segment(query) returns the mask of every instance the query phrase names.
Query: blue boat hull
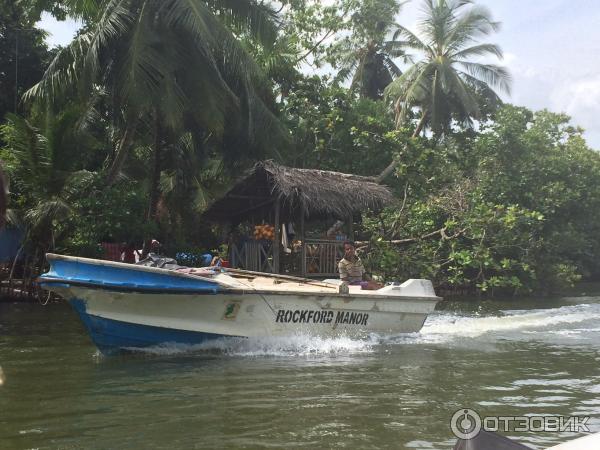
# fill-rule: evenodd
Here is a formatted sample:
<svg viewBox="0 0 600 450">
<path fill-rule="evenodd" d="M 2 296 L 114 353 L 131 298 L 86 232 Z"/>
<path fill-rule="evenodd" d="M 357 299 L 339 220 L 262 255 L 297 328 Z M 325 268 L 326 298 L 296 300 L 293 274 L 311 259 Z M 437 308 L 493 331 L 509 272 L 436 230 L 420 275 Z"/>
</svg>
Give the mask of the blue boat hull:
<svg viewBox="0 0 600 450">
<path fill-rule="evenodd" d="M 101 352 L 105 354 L 115 353 L 124 350 L 131 350 L 161 345 L 174 344 L 195 345 L 225 337 L 226 335 L 165 328 L 131 323 L 109 319 L 89 314 L 86 311 L 85 300 L 73 299 L 69 302 L 78 313 L 92 340 Z"/>
</svg>

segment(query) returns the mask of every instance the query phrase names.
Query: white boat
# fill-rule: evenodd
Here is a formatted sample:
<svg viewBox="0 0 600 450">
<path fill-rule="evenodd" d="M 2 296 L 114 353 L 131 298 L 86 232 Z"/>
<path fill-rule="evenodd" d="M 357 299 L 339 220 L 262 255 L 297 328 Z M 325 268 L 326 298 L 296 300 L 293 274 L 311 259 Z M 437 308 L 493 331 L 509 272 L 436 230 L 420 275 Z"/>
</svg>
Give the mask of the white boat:
<svg viewBox="0 0 600 450">
<path fill-rule="evenodd" d="M 375 291 L 361 290 L 361 286 L 347 286 L 334 279 L 325 282 L 229 269 L 189 268 L 175 270 L 52 254 L 47 254 L 51 268 L 37 280 L 43 288 L 54 292 L 67 299 L 79 314 L 96 346 L 105 353 L 121 349 L 132 349 L 169 343 L 196 344 L 225 337 L 261 337 L 303 334 L 321 336 L 364 336 L 370 333 L 410 333 L 419 331 L 428 315 L 441 299 L 437 297 L 430 281 L 411 279 L 402 284 L 392 284 Z"/>
</svg>

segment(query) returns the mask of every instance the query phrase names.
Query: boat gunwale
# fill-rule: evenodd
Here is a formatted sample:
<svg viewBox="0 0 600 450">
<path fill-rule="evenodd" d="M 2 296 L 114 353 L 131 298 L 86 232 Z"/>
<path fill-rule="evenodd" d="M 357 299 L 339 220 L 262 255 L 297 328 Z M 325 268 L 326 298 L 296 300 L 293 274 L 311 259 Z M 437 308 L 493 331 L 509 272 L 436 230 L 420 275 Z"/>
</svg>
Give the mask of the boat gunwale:
<svg viewBox="0 0 600 450">
<path fill-rule="evenodd" d="M 367 291 L 363 293 L 352 293 L 344 294 L 337 292 L 337 286 L 331 285 L 333 292 L 289 291 L 273 289 L 259 289 L 248 286 L 247 288 L 235 286 L 200 274 L 181 272 L 176 270 L 112 261 L 89 258 L 47 253 L 46 257 L 48 261 L 56 260 L 72 262 L 79 262 L 85 264 L 118 268 L 174 276 L 196 281 L 201 280 L 219 287 L 219 291 L 215 293 L 208 289 L 180 288 L 158 288 L 134 286 L 119 286 L 75 280 L 44 277 L 38 278 L 38 282 L 43 283 L 48 282 L 74 284 L 89 287 L 98 287 L 105 290 L 131 292 L 144 292 L 188 294 L 193 293 L 203 293 L 207 295 L 214 295 L 220 293 L 249 294 L 249 293 L 287 295 L 318 296 L 324 296 L 340 298 L 381 299 L 397 300 L 402 299 L 427 300 L 439 302 L 444 298 L 437 296 L 410 296 L 373 294 L 377 291 Z M 308 286 L 315 280 L 298 278 L 298 283 L 305 281 Z M 277 278 L 277 274 L 269 274 L 265 273 L 264 278 Z M 221 273 L 228 274 L 227 268 L 221 272 L 215 271 L 215 274 Z M 260 273 L 256 273 L 255 277 L 261 277 Z M 244 271 L 234 271 L 239 273 Z"/>
<path fill-rule="evenodd" d="M 212 283 L 223 286 L 228 286 L 225 284 L 213 279 L 196 274 L 192 274 L 169 269 L 114 261 L 101 260 L 92 258 L 78 257 L 51 253 L 47 253 L 46 258 L 49 262 L 53 260 L 57 260 L 73 262 L 80 262 L 85 264 L 110 267 L 125 268 L 130 270 L 178 276 L 182 278 L 198 280 L 200 278 Z"/>
<path fill-rule="evenodd" d="M 352 293 L 344 294 L 336 292 L 302 291 L 279 290 L 234 288 L 228 286 L 224 289 L 216 291 L 206 289 L 176 288 L 155 288 L 150 286 L 147 288 L 140 286 L 120 286 L 66 279 L 67 278 L 38 278 L 38 283 L 42 284 L 55 284 L 72 285 L 76 287 L 95 288 L 95 290 L 103 290 L 112 292 L 143 293 L 183 295 L 189 294 L 213 296 L 226 294 L 249 295 L 247 294 L 266 295 L 324 297 L 344 299 L 349 299 L 372 300 L 376 301 L 383 300 L 406 301 L 410 300 L 439 302 L 443 298 L 436 296 L 413 296 L 391 295 L 360 293 Z"/>
</svg>

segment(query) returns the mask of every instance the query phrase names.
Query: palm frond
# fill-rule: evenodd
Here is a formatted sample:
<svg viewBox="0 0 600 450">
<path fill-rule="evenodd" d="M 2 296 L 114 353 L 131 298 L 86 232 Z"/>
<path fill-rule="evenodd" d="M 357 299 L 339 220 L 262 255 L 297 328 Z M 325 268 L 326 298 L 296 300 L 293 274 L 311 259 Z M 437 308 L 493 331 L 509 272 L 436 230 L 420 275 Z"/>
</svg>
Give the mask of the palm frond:
<svg viewBox="0 0 600 450">
<path fill-rule="evenodd" d="M 70 17 L 86 21 L 90 21 L 97 17 L 101 10 L 102 0 L 64 0 L 60 3 L 64 3 Z"/>
<path fill-rule="evenodd" d="M 361 85 L 365 78 L 365 66 L 366 62 L 364 57 L 357 61 L 357 65 L 353 75 L 350 87 L 351 90 L 355 91 L 360 88 L 360 84 Z"/>
<path fill-rule="evenodd" d="M 446 41 L 446 48 L 450 51 L 454 51 L 463 47 L 468 44 L 499 30 L 501 24 L 492 20 L 490 11 L 487 8 L 480 5 L 472 5 L 468 10 L 459 15 L 457 13 L 456 18 L 449 31 Z"/>
<path fill-rule="evenodd" d="M 36 84 L 26 91 L 23 97 L 24 101 L 31 101 L 35 99 L 52 101 L 73 88 L 79 79 L 83 66 L 83 59 L 91 44 L 92 37 L 92 33 L 88 32 L 75 37 L 70 44 L 60 50 L 56 55 L 46 70 L 41 80 Z"/>
<path fill-rule="evenodd" d="M 142 109 L 140 105 L 145 103 L 160 92 L 162 80 L 167 76 L 170 69 L 164 58 L 162 53 L 157 47 L 157 39 L 155 27 L 155 11 L 145 2 L 142 6 L 130 32 L 125 59 L 120 63 L 121 68 L 117 77 L 117 92 L 120 98 L 132 106 L 136 105 L 138 110 Z"/>
<path fill-rule="evenodd" d="M 80 190 L 80 186 L 84 184 L 92 185 L 96 175 L 92 172 L 85 170 L 80 170 L 68 174 L 64 183 L 63 192 L 66 197 L 77 194 Z"/>
<path fill-rule="evenodd" d="M 510 95 L 510 89 L 511 77 L 508 71 L 504 67 L 491 64 L 487 64 L 463 61 L 458 61 L 457 64 L 463 67 L 467 73 L 483 81 L 489 85 L 500 89 Z"/>
<path fill-rule="evenodd" d="M 110 0 L 107 4 L 98 22 L 94 25 L 87 50 L 84 56 L 84 60 L 81 73 L 82 83 L 81 93 L 89 93 L 91 87 L 96 81 L 103 63 L 101 62 L 102 52 L 113 43 L 118 41 L 128 30 L 128 25 L 135 19 L 130 9 L 130 5 L 135 0 Z"/>
<path fill-rule="evenodd" d="M 427 83 L 427 75 L 431 73 L 432 69 L 428 63 L 424 62 L 418 62 L 407 70 L 399 77 L 394 80 L 386 89 L 385 93 L 386 97 L 395 98 L 401 98 L 403 102 L 417 101 L 422 100 L 421 96 L 417 95 L 418 89 L 426 89 Z"/>
<path fill-rule="evenodd" d="M 176 176 L 175 172 L 171 171 L 162 171 L 159 183 L 159 187 L 160 191 L 163 195 L 167 196 L 173 193 L 176 189 L 177 185 Z"/>
<path fill-rule="evenodd" d="M 29 178 L 36 180 L 36 185 L 44 190 L 44 180 L 47 180 L 47 168 L 51 166 L 51 161 L 47 153 L 47 141 L 46 137 L 42 135 L 38 129 L 34 127 L 25 119 L 9 112 L 6 116 L 6 120 L 13 130 L 10 134 L 4 136 L 7 141 L 7 145 L 17 162 L 15 169 L 20 172 L 20 178 L 25 179 Z"/>
<path fill-rule="evenodd" d="M 396 119 L 397 126 L 402 125 L 407 118 L 412 107 L 416 106 L 420 106 L 424 109 L 429 109 L 425 103 L 427 98 L 431 94 L 432 78 L 435 72 L 434 65 L 423 62 L 419 62 L 410 68 L 388 86 L 385 91 L 386 97 L 395 99 Z"/>
<path fill-rule="evenodd" d="M 479 106 L 476 99 L 469 88 L 461 78 L 459 74 L 453 70 L 451 71 L 447 71 L 448 78 L 447 79 L 451 89 L 452 94 L 458 98 L 460 107 L 465 111 L 466 115 L 478 118 L 480 113 Z"/>
<path fill-rule="evenodd" d="M 238 35 L 245 34 L 249 34 L 263 46 L 270 49 L 275 43 L 277 38 L 278 24 L 279 20 L 275 11 L 270 5 L 262 2 L 257 2 L 250 0 L 208 0 L 207 2 L 210 8 L 217 13 L 218 17 L 231 29 Z"/>
<path fill-rule="evenodd" d="M 397 42 L 404 47 L 419 51 L 429 55 L 434 55 L 435 53 L 431 48 L 414 33 L 407 28 L 397 24 L 397 30 L 393 33 L 392 40 Z M 404 37 L 406 39 L 399 40 L 400 37 Z"/>
<path fill-rule="evenodd" d="M 424 40 L 429 47 L 441 47 L 445 45 L 446 38 L 455 18 L 455 3 L 444 0 L 437 1 L 425 0 L 422 10 L 423 14 L 418 26 L 424 38 Z"/>
<path fill-rule="evenodd" d="M 209 192 L 203 184 L 197 182 L 195 188 L 195 194 L 193 200 L 193 210 L 199 213 L 203 212 L 212 202 L 213 199 Z"/>
<path fill-rule="evenodd" d="M 412 62 L 410 55 L 405 52 L 408 47 L 403 41 L 387 41 L 383 43 L 381 48 L 381 52 L 387 55 L 391 58 L 402 58 L 403 62 L 406 63 Z"/>
<path fill-rule="evenodd" d="M 39 201 L 35 206 L 27 211 L 25 215 L 25 221 L 28 223 L 32 230 L 39 228 L 48 228 L 55 220 L 63 220 L 71 214 L 72 209 L 68 203 L 63 199 L 57 197 L 52 199 Z"/>
<path fill-rule="evenodd" d="M 106 98 L 107 94 L 106 90 L 102 87 L 98 87 L 85 103 L 83 107 L 83 112 L 76 121 L 75 130 L 80 133 L 90 130 L 92 128 L 101 121 L 101 114 L 98 109 L 98 107 L 102 101 Z"/>
<path fill-rule="evenodd" d="M 462 71 L 457 71 L 458 75 L 463 79 L 466 84 L 470 86 L 472 90 L 482 96 L 490 103 L 497 106 L 502 104 L 502 100 L 494 90 L 486 83 L 478 79 L 467 73 Z"/>
<path fill-rule="evenodd" d="M 272 79 L 277 77 L 283 71 L 289 70 L 291 68 L 297 68 L 299 65 L 298 59 L 299 55 L 299 50 L 291 38 L 285 36 L 278 39 L 272 47 L 259 49 L 250 42 L 247 42 L 247 46 L 251 44 L 250 52 L 254 51 L 253 55 L 257 62 L 264 72 L 266 76 Z"/>
<path fill-rule="evenodd" d="M 504 58 L 503 57 L 503 53 L 501 49 L 498 45 L 494 44 L 485 43 L 472 46 L 455 52 L 448 55 L 448 57 L 456 61 L 474 56 L 486 56 L 491 55 L 495 56 L 500 59 Z"/>
<path fill-rule="evenodd" d="M 391 58 L 387 56 L 383 56 L 383 63 L 387 69 L 394 79 L 402 75 L 402 71 L 401 70 L 394 62 Z"/>
</svg>

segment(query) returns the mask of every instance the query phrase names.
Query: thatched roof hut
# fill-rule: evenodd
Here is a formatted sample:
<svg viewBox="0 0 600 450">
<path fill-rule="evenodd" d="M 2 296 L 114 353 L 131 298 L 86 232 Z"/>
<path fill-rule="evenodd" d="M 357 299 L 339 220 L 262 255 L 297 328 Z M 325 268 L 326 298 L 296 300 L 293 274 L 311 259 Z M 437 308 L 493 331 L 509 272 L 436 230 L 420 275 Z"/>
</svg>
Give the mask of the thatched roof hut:
<svg viewBox="0 0 600 450">
<path fill-rule="evenodd" d="M 282 251 L 286 223 L 292 222 L 299 226 L 299 233 L 294 233 L 301 243 L 299 260 L 294 269 L 283 269 L 289 273 L 298 273 L 304 276 L 336 276 L 337 266 L 343 241 L 323 239 L 306 239 L 305 219 L 340 219 L 348 225 L 348 236 L 353 237 L 353 218 L 364 211 L 381 209 L 393 199 L 390 191 L 384 186 L 379 185 L 371 178 L 322 170 L 289 168 L 267 160 L 257 164 L 243 175 L 223 197 L 212 205 L 203 215 L 207 219 L 231 225 L 235 225 L 246 220 L 256 223 L 273 223 L 274 233 L 273 240 L 267 243 L 252 240 L 230 245 L 230 258 L 234 267 L 267 272 L 280 273 L 282 259 L 290 259 L 291 255 Z"/>
<path fill-rule="evenodd" d="M 284 216 L 292 216 L 294 210 L 304 209 L 306 217 L 334 217 L 344 219 L 352 215 L 369 210 L 379 210 L 391 201 L 392 196 L 387 187 L 377 184 L 373 178 L 322 170 L 291 168 L 269 161 L 258 163 L 243 175 L 228 192 L 205 212 L 205 217 L 215 220 L 237 221 L 262 210 L 271 209 L 274 202 L 279 201 L 281 205 L 281 211 Z"/>
</svg>

